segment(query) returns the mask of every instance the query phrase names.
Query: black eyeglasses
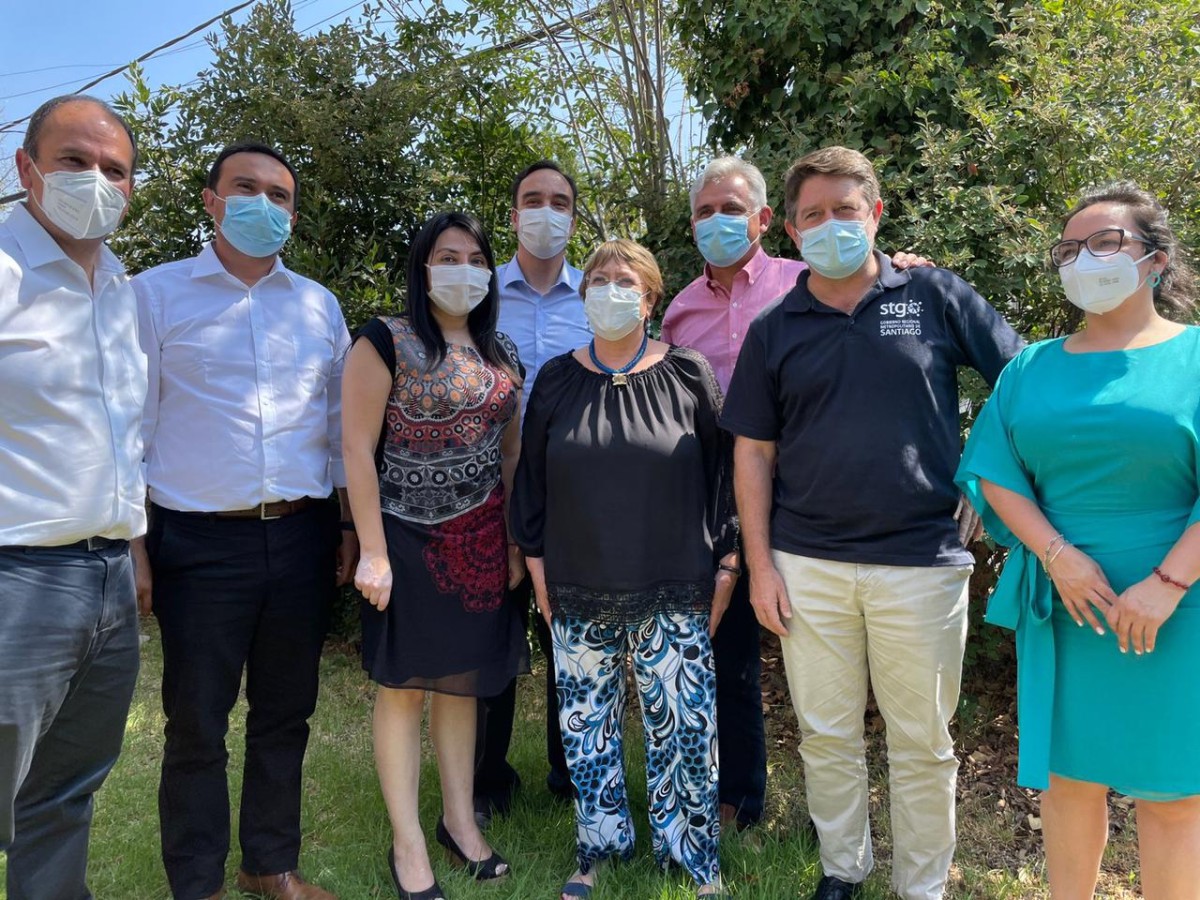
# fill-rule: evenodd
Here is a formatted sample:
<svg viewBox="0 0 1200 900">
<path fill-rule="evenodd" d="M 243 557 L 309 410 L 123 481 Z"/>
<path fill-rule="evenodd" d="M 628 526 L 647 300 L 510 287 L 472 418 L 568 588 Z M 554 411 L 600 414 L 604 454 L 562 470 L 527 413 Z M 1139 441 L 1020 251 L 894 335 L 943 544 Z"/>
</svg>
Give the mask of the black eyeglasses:
<svg viewBox="0 0 1200 900">
<path fill-rule="evenodd" d="M 1051 262 L 1057 268 L 1075 262 L 1082 247 L 1086 247 L 1093 256 L 1098 257 L 1110 256 L 1120 252 L 1128 242 L 1141 243 L 1149 248 L 1153 246 L 1146 238 L 1121 228 L 1105 228 L 1094 233 L 1082 240 L 1061 240 L 1051 246 L 1049 251 Z"/>
</svg>

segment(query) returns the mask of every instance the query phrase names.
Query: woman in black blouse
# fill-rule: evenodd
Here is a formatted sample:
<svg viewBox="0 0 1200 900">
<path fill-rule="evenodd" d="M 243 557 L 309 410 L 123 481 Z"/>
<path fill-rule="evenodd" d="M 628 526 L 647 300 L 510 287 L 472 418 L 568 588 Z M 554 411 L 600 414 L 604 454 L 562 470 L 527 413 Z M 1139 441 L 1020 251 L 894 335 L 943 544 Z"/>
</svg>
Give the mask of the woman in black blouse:
<svg viewBox="0 0 1200 900">
<path fill-rule="evenodd" d="M 590 345 L 551 360 L 539 373 L 527 408 L 512 507 L 512 534 L 526 555 L 538 607 L 552 629 L 564 745 L 577 796 L 578 870 L 563 887 L 562 898 L 588 897 L 598 861 L 632 855 L 633 835 L 623 772 L 622 725 L 625 702 L 624 654 L 632 653 L 646 736 L 652 846 L 659 864 L 676 861 L 694 878 L 699 896 L 720 896 L 715 693 L 710 635 L 727 604 L 737 570 L 728 477 L 729 444 L 717 423 L 721 397 L 709 363 L 697 352 L 651 340 L 645 326 L 663 292 L 661 274 L 651 253 L 633 242 L 615 239 L 600 246 L 586 265 L 581 290 L 595 337 Z"/>
</svg>

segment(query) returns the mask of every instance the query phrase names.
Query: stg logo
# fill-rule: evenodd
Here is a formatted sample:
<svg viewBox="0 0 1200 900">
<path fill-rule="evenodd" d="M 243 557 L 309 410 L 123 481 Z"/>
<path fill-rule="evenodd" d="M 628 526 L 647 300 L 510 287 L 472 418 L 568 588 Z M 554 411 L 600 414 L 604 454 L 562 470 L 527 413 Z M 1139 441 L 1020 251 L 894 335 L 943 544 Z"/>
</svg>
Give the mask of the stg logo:
<svg viewBox="0 0 1200 900">
<path fill-rule="evenodd" d="M 917 301 L 882 303 L 879 308 L 881 316 L 880 323 L 880 336 L 918 336 L 922 334 L 922 325 L 920 317 L 923 304 Z"/>
<path fill-rule="evenodd" d="M 893 316 L 897 318 L 921 316 L 922 306 L 921 302 L 911 301 L 909 302 L 895 302 L 883 304 L 879 307 L 881 316 Z"/>
</svg>

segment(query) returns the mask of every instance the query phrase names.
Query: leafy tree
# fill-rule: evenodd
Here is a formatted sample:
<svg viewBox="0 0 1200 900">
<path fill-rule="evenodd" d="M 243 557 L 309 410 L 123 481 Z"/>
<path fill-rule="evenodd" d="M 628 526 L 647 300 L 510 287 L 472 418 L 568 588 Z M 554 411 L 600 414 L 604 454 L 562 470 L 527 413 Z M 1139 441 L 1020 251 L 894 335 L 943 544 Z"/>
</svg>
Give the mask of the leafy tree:
<svg viewBox="0 0 1200 900">
<path fill-rule="evenodd" d="M 776 187 L 790 161 L 817 147 L 837 142 L 862 149 L 877 163 L 887 206 L 880 239 L 889 246 L 914 248 L 961 272 L 1032 338 L 1058 333 L 1073 322 L 1044 263 L 1045 249 L 1057 233 L 1059 219 L 1085 186 L 1128 176 L 1161 194 L 1187 244 L 1200 236 L 1200 194 L 1195 147 L 1200 146 L 1200 4 L 1195 0 L 1103 3 L 900 0 L 853 0 L 816 4 L 735 0 L 714 4 L 682 0 L 676 20 L 684 44 L 694 49 L 686 78 L 712 119 L 713 142 L 726 150 L 743 150 L 760 163 Z"/>
<path fill-rule="evenodd" d="M 1200 0 L 1090 3 L 977 0 L 846 0 L 812 3 L 753 0 L 681 0 L 676 21 L 682 44 L 693 50 L 685 75 L 711 121 L 713 144 L 723 150 L 745 152 L 763 168 L 780 206 L 783 173 L 793 160 L 819 146 L 838 143 L 862 149 L 875 162 L 886 201 L 880 239 L 885 246 L 916 249 L 966 277 L 1032 340 L 1058 334 L 1079 322 L 1044 259 L 1065 213 L 1085 187 L 1117 178 L 1132 178 L 1161 196 L 1186 247 L 1200 239 Z M 981 603 L 974 606 L 968 667 L 984 673 L 1011 656 L 1011 639 L 997 629 L 981 629 Z M 1002 555 L 981 549 L 972 593 L 986 595 Z M 977 378 L 964 379 L 969 417 L 987 391 Z M 772 230 L 775 247 L 794 254 L 781 231 Z"/>
<path fill-rule="evenodd" d="M 494 163 L 506 158 L 521 165 L 554 148 L 554 141 L 507 120 L 509 97 L 484 71 L 459 66 L 455 38 L 467 24 L 463 14 L 434 9 L 420 19 L 384 23 L 380 6 L 367 8 L 358 24 L 344 23 L 312 36 L 298 32 L 287 2 L 270 0 L 257 6 L 243 25 L 224 20 L 220 35 L 210 38 L 215 60 L 189 85 L 152 94 L 137 68 L 131 72 L 131 89 L 116 102 L 135 124 L 145 149 L 142 174 L 127 226 L 119 234 L 119 248 L 133 271 L 194 253 L 212 230 L 201 210 L 200 194 L 210 161 L 223 145 L 239 139 L 259 139 L 283 151 L 299 171 L 301 221 L 286 251 L 289 265 L 330 287 L 341 299 L 352 324 L 397 305 L 410 235 L 434 210 L 451 206 L 479 213 L 494 230 L 507 210 L 508 175 L 497 177 Z"/>
</svg>

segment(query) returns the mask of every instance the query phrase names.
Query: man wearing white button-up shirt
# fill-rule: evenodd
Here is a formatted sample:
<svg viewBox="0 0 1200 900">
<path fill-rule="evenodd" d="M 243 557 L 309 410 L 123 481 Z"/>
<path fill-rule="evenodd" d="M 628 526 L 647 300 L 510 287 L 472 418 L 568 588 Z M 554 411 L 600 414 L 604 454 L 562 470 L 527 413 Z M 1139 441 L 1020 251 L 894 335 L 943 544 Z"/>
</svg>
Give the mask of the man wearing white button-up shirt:
<svg viewBox="0 0 1200 900">
<path fill-rule="evenodd" d="M 0 572 L 0 851 L 6 851 L 8 900 L 90 899 L 85 879 L 92 798 L 117 758 L 138 668 L 137 616 L 129 541 L 146 530 L 139 421 L 146 390 L 146 361 L 137 344 L 135 299 L 122 265 L 103 243 L 124 214 L 131 188 L 137 149 L 127 125 L 105 103 L 75 95 L 50 100 L 34 113 L 15 163 L 27 197 L 0 225 Z"/>
<path fill-rule="evenodd" d="M 151 524 L 145 547 L 153 576 L 152 607 L 164 640 L 163 700 L 167 723 L 159 802 L 163 860 L 174 897 L 184 900 L 221 896 L 231 820 L 224 737 L 244 669 L 249 707 L 239 833 L 242 857 L 237 886 L 247 893 L 287 900 L 319 900 L 333 896 L 299 877 L 301 771 L 317 689 L 319 659 L 335 585 L 353 574 L 357 547 L 345 502 L 340 432 L 340 374 L 350 339 L 336 298 L 323 287 L 286 269 L 277 256 L 294 223 L 298 185 L 295 171 L 281 155 L 263 144 L 232 144 L 215 159 L 203 200 L 217 234 L 197 257 L 163 265 L 135 277 L 143 343 L 149 358 L 149 391 L 143 428 Z M 337 487 L 346 528 L 340 531 L 325 501 Z"/>
</svg>

